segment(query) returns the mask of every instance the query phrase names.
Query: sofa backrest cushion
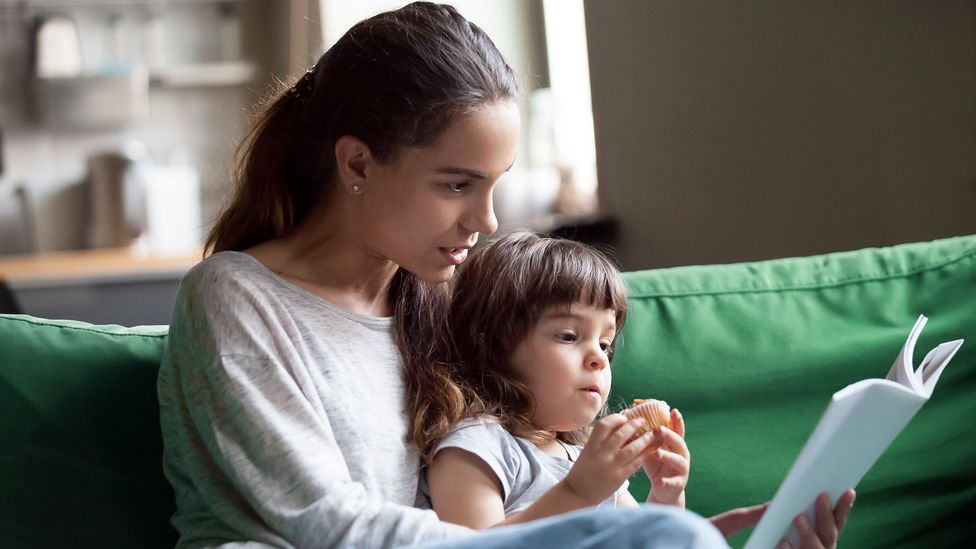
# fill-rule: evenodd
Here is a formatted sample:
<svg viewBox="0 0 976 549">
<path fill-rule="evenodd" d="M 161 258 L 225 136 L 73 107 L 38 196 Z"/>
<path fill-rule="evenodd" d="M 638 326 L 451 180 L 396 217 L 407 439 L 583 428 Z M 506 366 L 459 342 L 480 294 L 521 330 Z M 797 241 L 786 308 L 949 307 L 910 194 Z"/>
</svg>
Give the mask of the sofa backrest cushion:
<svg viewBox="0 0 976 549">
<path fill-rule="evenodd" d="M 0 315 L 0 544 L 6 547 L 172 547 L 177 537 L 168 521 L 175 508 L 172 491 L 162 475 L 156 377 L 166 333 L 166 327 L 93 326 L 82 322 L 44 320 L 22 315 Z"/>
<path fill-rule="evenodd" d="M 614 363 L 613 409 L 637 397 L 662 398 L 684 411 L 693 458 L 688 507 L 705 515 L 771 499 L 834 391 L 862 378 L 885 376 L 918 313 L 931 317 L 917 348 L 916 361 L 939 342 L 968 338 L 941 378 L 933 396 L 864 479 L 842 544 L 848 547 L 967 546 L 976 535 L 976 447 L 970 427 L 976 405 L 976 235 L 919 244 L 754 263 L 679 268 L 625 273 L 631 293 L 631 310 Z M 177 538 L 168 521 L 174 510 L 173 493 L 163 477 L 155 381 L 167 328 L 95 326 L 79 322 L 45 320 L 19 315 L 0 316 L 0 547 L 171 547 Z M 635 477 L 630 486 L 639 498 L 648 490 L 647 478 Z M 745 533 L 732 539 L 734 547 L 744 543 Z"/>
<path fill-rule="evenodd" d="M 687 493 L 689 507 L 705 515 L 770 500 L 835 392 L 858 379 L 886 376 L 919 313 L 930 317 L 916 348 L 915 365 L 938 343 L 961 338 L 968 339 L 942 376 L 930 400 L 864 478 L 842 544 L 848 547 L 954 547 L 970 545 L 976 534 L 976 443 L 971 425 L 976 413 L 976 235 L 929 242 L 816 256 L 731 265 L 682 267 L 624 274 L 631 293 L 631 309 L 613 365 L 612 410 L 635 398 L 660 398 L 681 410 L 687 422 L 687 441 L 692 452 L 692 474 Z M 632 480 L 633 491 L 643 497 L 649 486 L 644 476 Z M 732 545 L 742 545 L 745 533 L 732 539 Z"/>
</svg>

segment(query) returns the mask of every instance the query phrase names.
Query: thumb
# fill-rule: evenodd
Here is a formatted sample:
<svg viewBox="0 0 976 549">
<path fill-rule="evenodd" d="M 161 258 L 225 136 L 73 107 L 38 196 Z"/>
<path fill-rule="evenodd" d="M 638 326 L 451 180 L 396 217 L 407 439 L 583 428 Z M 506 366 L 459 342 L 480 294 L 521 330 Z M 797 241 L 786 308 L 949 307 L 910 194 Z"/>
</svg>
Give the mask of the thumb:
<svg viewBox="0 0 976 549">
<path fill-rule="evenodd" d="M 747 507 L 733 509 L 712 517 L 708 520 L 722 533 L 723 536 L 728 537 L 736 533 L 745 528 L 753 526 L 758 522 L 770 504 L 768 502 L 763 504 Z"/>
</svg>

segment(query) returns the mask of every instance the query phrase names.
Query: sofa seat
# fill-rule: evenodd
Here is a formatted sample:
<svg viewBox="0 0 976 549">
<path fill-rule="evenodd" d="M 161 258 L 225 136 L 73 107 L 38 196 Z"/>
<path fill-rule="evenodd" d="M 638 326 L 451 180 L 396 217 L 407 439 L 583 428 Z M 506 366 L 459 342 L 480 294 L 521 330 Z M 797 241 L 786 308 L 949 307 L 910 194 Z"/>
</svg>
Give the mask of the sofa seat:
<svg viewBox="0 0 976 549">
<path fill-rule="evenodd" d="M 661 398 L 682 410 L 687 422 L 687 440 L 693 455 L 687 506 L 703 515 L 770 500 L 822 413 L 832 393 L 859 379 L 885 376 L 919 313 L 931 317 L 917 346 L 916 361 L 939 342 L 969 338 L 943 374 L 932 397 L 863 480 L 840 547 L 969 547 L 976 537 L 976 447 L 970 425 L 976 414 L 976 235 L 809 257 L 737 264 L 685 267 L 625 273 L 632 306 L 613 367 L 612 409 L 620 409 L 633 398 Z M 15 315 L 0 316 L 0 547 L 171 547 L 177 538 L 168 521 L 175 508 L 172 491 L 163 477 L 155 379 L 166 337 L 166 326 L 104 326 Z M 650 486 L 640 474 L 632 479 L 631 490 L 642 500 Z M 747 532 L 731 539 L 733 547 L 743 545 Z"/>
</svg>

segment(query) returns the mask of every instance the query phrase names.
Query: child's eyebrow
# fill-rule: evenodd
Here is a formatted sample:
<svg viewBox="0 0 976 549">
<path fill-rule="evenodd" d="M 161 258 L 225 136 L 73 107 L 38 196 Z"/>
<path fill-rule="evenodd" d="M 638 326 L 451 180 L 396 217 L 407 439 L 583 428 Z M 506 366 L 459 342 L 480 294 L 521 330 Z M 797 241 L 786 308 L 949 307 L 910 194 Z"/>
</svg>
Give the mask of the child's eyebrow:
<svg viewBox="0 0 976 549">
<path fill-rule="evenodd" d="M 581 318 L 581 315 L 565 311 L 550 311 L 543 314 L 542 317 L 544 319 L 551 319 L 555 320 L 566 319 L 576 319 Z"/>
<path fill-rule="evenodd" d="M 562 320 L 564 319 L 579 320 L 583 319 L 583 315 L 566 311 L 554 310 L 556 311 L 550 311 L 543 314 L 540 320 Z M 616 331 L 616 321 L 609 327 Z"/>
</svg>

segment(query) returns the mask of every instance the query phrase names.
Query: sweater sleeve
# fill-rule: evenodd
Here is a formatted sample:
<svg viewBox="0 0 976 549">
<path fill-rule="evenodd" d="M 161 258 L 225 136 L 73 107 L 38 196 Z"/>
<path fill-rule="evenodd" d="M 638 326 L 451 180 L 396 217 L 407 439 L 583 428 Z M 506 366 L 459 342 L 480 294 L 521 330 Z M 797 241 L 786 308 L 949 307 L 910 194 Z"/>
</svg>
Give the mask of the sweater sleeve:
<svg viewBox="0 0 976 549">
<path fill-rule="evenodd" d="M 352 478 L 328 419 L 315 410 L 295 379 L 292 367 L 279 361 L 270 348 L 262 350 L 261 311 L 237 306 L 234 314 L 224 314 L 195 300 L 192 287 L 182 289 L 174 315 L 159 385 L 166 469 L 183 509 L 174 522 L 183 534 L 204 522 L 219 525 L 220 535 L 200 533 L 199 539 L 226 537 L 286 546 L 355 546 L 372 547 L 404 545 L 471 532 L 439 521 L 433 512 L 382 501 L 368 494 L 363 485 Z M 255 341 L 254 352 L 227 353 L 208 339 L 215 335 Z"/>
</svg>

